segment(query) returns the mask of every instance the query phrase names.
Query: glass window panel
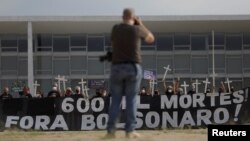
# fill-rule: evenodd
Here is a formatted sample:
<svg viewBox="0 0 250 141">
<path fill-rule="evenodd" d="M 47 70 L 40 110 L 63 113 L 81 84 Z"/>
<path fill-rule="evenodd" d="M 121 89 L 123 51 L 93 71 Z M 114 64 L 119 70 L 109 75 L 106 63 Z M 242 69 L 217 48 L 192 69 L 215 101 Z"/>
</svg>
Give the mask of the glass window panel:
<svg viewBox="0 0 250 141">
<path fill-rule="evenodd" d="M 244 80 L 244 88 L 249 87 L 250 87 L 250 77 L 245 77 Z"/>
<path fill-rule="evenodd" d="M 48 92 L 52 90 L 52 83 L 51 79 L 40 79 L 36 80 L 39 81 L 37 83 L 41 85 L 37 87 L 37 90 L 43 92 L 44 93 L 44 97 L 47 97 Z"/>
<path fill-rule="evenodd" d="M 143 55 L 142 58 L 142 67 L 145 69 L 155 69 L 156 67 L 156 57 L 151 55 Z"/>
<path fill-rule="evenodd" d="M 174 37 L 174 45 L 190 45 L 190 39 L 189 34 L 175 34 Z"/>
<path fill-rule="evenodd" d="M 54 57 L 53 66 L 53 74 L 58 75 L 69 75 L 69 67 L 70 69 L 69 63 L 69 59 L 66 57 L 60 57 L 62 58 L 57 57 L 55 59 Z"/>
<path fill-rule="evenodd" d="M 36 56 L 34 65 L 35 67 L 35 69 L 40 70 L 51 70 L 52 68 L 52 57 L 50 56 Z"/>
<path fill-rule="evenodd" d="M 102 37 L 88 37 L 88 51 L 104 51 L 104 38 Z"/>
<path fill-rule="evenodd" d="M 240 90 L 243 88 L 243 83 L 242 78 L 229 78 L 230 82 L 231 80 L 232 82 L 230 85 L 231 88 L 233 86 L 235 91 Z M 228 87 L 227 84 L 225 84 L 227 90 Z"/>
<path fill-rule="evenodd" d="M 243 64 L 244 68 L 250 68 L 250 54 L 244 54 L 243 57 Z"/>
<path fill-rule="evenodd" d="M 71 56 L 70 62 L 71 68 L 71 73 L 74 74 L 85 74 L 85 70 L 87 69 L 87 60 L 86 56 Z"/>
<path fill-rule="evenodd" d="M 89 59 L 88 62 L 88 74 L 91 75 L 103 75 L 104 73 L 104 63 L 100 62 L 99 59 Z"/>
<path fill-rule="evenodd" d="M 28 73 L 28 62 L 27 57 L 19 57 L 18 64 L 19 62 L 18 67 L 18 75 L 27 75 Z"/>
<path fill-rule="evenodd" d="M 4 73 L 14 73 L 11 71 L 14 71 L 16 75 L 17 67 L 17 56 L 2 56 L 1 59 L 1 70 L 3 71 L 7 71 Z M 3 72 L 2 73 L 3 75 Z"/>
<path fill-rule="evenodd" d="M 190 73 L 190 55 L 175 55 L 174 58 L 174 67 L 175 73 Z"/>
<path fill-rule="evenodd" d="M 226 49 L 229 50 L 241 50 L 242 48 L 242 40 L 241 36 L 226 36 Z"/>
<path fill-rule="evenodd" d="M 1 46 L 4 47 L 17 47 L 17 40 L 15 39 L 2 39 L 1 42 Z"/>
<path fill-rule="evenodd" d="M 225 43 L 225 39 L 224 41 L 225 36 L 224 33 L 215 33 L 214 36 L 214 44 L 217 45 L 224 45 Z M 209 37 L 209 45 L 212 45 L 212 34 L 210 34 Z"/>
<path fill-rule="evenodd" d="M 191 41 L 191 46 L 192 50 L 206 50 L 206 37 L 204 36 L 192 36 Z"/>
<path fill-rule="evenodd" d="M 241 57 L 236 57 L 238 58 L 228 56 L 226 59 L 227 65 L 227 72 L 230 73 L 242 73 L 242 61 Z"/>
<path fill-rule="evenodd" d="M 197 74 L 195 73 L 202 74 L 207 74 L 208 72 L 208 59 L 206 58 L 194 58 L 196 57 L 192 58 L 192 73 Z"/>
<path fill-rule="evenodd" d="M 172 57 L 158 57 L 157 60 L 157 74 L 164 74 L 165 73 L 165 69 L 162 67 L 167 67 L 169 64 L 171 69 L 173 68 Z M 172 74 L 172 71 L 168 71 L 168 74 Z"/>
<path fill-rule="evenodd" d="M 38 34 L 37 37 L 37 46 L 40 47 L 45 47 L 52 46 L 52 35 L 50 34 Z"/>
<path fill-rule="evenodd" d="M 86 46 L 87 42 L 86 44 L 86 35 L 80 35 L 82 34 L 77 35 L 79 34 L 75 34 L 70 36 L 70 40 L 71 46 Z"/>
<path fill-rule="evenodd" d="M 27 39 L 22 39 L 18 40 L 18 51 L 21 52 L 27 52 L 28 46 L 28 44 Z"/>
<path fill-rule="evenodd" d="M 225 71 L 225 55 L 223 54 L 215 54 L 215 72 L 220 73 L 226 72 Z M 209 70 L 211 74 L 212 71 L 212 55 L 209 55 Z"/>
<path fill-rule="evenodd" d="M 68 52 L 69 50 L 69 38 L 65 37 L 54 37 L 53 40 L 53 51 L 56 52 Z"/>
<path fill-rule="evenodd" d="M 157 50 L 162 51 L 160 50 L 165 51 L 172 51 L 173 49 L 173 36 L 169 35 L 168 36 L 166 35 L 162 35 L 158 36 L 156 40 L 157 44 Z"/>
<path fill-rule="evenodd" d="M 243 44 L 246 45 L 250 45 L 250 33 L 244 33 L 243 36 Z"/>
<path fill-rule="evenodd" d="M 106 34 L 108 35 L 105 35 L 105 46 L 111 46 L 111 39 L 110 34 Z"/>
</svg>

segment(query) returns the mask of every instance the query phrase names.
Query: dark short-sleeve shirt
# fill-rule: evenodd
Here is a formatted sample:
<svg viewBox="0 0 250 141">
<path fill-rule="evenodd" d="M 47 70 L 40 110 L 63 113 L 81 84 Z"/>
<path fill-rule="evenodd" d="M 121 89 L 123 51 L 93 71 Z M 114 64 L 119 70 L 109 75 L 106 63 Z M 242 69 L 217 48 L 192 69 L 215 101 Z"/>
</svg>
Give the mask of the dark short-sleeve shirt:
<svg viewBox="0 0 250 141">
<path fill-rule="evenodd" d="M 112 63 L 132 62 L 137 63 L 141 63 L 141 39 L 146 37 L 147 35 L 146 29 L 145 31 L 144 28 L 138 25 L 131 25 L 123 23 L 122 23 L 114 26 L 112 30 L 111 37 L 113 53 L 112 58 Z"/>
</svg>

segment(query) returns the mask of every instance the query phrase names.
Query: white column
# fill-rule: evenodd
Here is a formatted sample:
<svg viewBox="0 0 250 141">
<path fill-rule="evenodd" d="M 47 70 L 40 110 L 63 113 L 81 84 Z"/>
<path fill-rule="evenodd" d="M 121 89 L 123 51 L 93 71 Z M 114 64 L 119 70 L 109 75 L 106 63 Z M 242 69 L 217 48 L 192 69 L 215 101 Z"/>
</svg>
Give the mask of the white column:
<svg viewBox="0 0 250 141">
<path fill-rule="evenodd" d="M 28 54 L 27 52 L 28 56 L 28 86 L 30 89 L 30 94 L 31 92 L 32 96 L 35 96 L 33 84 L 34 84 L 34 76 L 33 69 L 34 71 L 33 64 L 33 38 L 32 33 L 33 35 L 32 28 L 32 22 L 29 21 L 27 25 L 27 29 L 28 45 Z"/>
</svg>

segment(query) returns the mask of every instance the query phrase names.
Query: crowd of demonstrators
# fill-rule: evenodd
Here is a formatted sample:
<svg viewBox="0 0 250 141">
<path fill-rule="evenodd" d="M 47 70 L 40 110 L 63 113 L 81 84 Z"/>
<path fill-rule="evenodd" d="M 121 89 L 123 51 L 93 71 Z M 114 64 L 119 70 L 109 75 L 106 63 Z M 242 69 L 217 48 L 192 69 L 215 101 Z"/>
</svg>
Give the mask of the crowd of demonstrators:
<svg viewBox="0 0 250 141">
<path fill-rule="evenodd" d="M 22 90 L 22 91 L 19 92 L 19 98 L 39 98 L 50 97 L 54 98 L 63 97 L 72 97 L 70 96 L 86 98 L 85 94 L 81 92 L 81 88 L 80 86 L 76 86 L 74 90 L 74 91 L 70 88 L 72 87 L 67 87 L 65 91 L 62 92 L 59 90 L 57 85 L 53 85 L 52 89 L 48 92 L 47 96 L 40 90 L 37 91 L 35 96 L 30 95 L 30 90 L 28 86 L 24 86 Z M 164 94 L 168 96 L 175 95 L 183 95 L 184 93 L 183 88 L 179 86 L 179 80 L 177 80 L 168 85 L 167 86 L 166 81 L 163 81 L 164 90 L 162 91 L 161 91 L 156 87 L 154 90 L 152 95 L 152 90 L 151 85 L 146 86 L 142 86 L 138 94 L 138 95 L 143 96 L 150 96 L 148 97 L 158 96 L 162 94 Z M 95 94 L 92 98 L 99 97 L 107 97 L 111 96 L 110 92 L 109 94 L 106 88 L 102 87 L 100 88 L 96 88 Z M 230 91 L 229 90 L 229 89 L 225 87 L 225 86 L 222 80 L 220 86 L 219 86 L 217 91 L 219 94 L 224 93 L 229 93 L 229 92 L 233 93 L 235 90 L 233 86 L 230 86 Z M 16 98 L 10 92 L 10 91 L 8 87 L 4 87 L 1 96 L 0 94 L 0 99 L 7 99 Z M 187 94 L 191 95 L 196 93 L 195 85 L 191 85 L 187 91 Z M 211 89 L 207 88 L 206 92 L 204 92 L 205 94 L 210 93 L 211 93 Z"/>
</svg>

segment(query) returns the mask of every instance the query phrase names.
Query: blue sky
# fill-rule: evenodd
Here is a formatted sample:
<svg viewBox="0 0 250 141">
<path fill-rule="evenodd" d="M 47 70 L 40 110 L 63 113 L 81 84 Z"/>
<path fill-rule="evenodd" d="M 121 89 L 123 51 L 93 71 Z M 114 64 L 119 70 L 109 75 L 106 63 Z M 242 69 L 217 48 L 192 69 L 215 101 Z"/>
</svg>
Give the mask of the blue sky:
<svg viewBox="0 0 250 141">
<path fill-rule="evenodd" d="M 133 7 L 138 15 L 250 15 L 250 0 L 0 0 L 0 16 L 116 16 L 121 14 L 123 8 L 128 7 Z"/>
</svg>

